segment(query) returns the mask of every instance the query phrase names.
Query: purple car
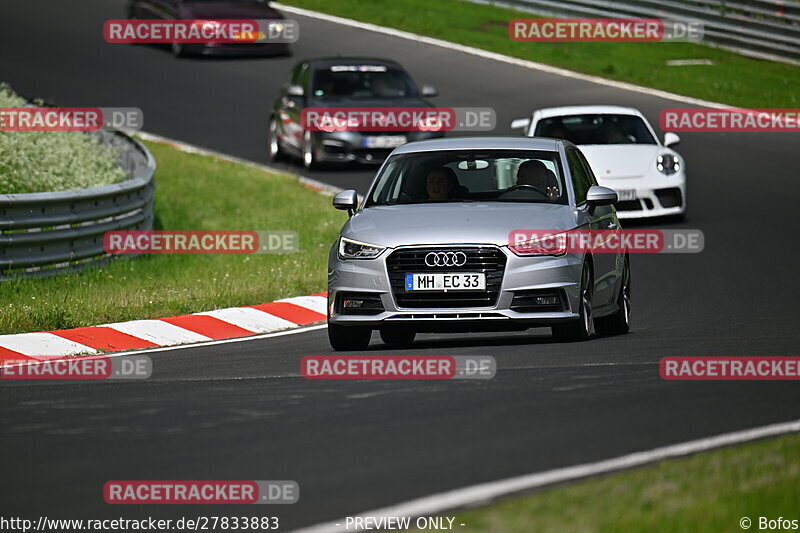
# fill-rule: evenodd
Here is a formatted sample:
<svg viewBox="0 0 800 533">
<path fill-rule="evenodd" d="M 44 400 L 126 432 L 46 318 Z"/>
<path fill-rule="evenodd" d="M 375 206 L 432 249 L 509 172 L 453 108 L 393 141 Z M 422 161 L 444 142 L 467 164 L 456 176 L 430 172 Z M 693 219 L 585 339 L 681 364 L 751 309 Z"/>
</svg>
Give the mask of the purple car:
<svg viewBox="0 0 800 533">
<path fill-rule="evenodd" d="M 231 19 L 285 19 L 283 15 L 271 7 L 267 0 L 129 0 L 127 7 L 128 19 L 162 19 L 166 20 L 185 19 L 220 20 Z M 281 55 L 291 55 L 288 44 L 280 42 L 260 43 L 172 43 L 171 48 L 176 57 L 193 54 L 200 55 L 270 56 Z"/>
</svg>

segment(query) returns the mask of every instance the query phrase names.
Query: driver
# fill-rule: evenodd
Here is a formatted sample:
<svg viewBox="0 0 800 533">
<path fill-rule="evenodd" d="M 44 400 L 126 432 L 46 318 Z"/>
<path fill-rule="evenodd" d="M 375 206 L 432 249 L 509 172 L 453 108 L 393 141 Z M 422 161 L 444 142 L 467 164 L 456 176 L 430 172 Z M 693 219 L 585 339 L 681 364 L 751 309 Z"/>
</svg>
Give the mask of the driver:
<svg viewBox="0 0 800 533">
<path fill-rule="evenodd" d="M 385 73 L 379 73 L 371 76 L 371 86 L 372 92 L 374 97 L 379 98 L 385 98 L 391 96 L 388 81 L 386 77 Z"/>
<path fill-rule="evenodd" d="M 535 187 L 544 193 L 549 199 L 556 198 L 560 195 L 557 178 L 552 171 L 548 169 L 542 161 L 533 159 L 523 162 L 519 167 L 517 171 L 517 185 L 530 185 Z"/>
</svg>

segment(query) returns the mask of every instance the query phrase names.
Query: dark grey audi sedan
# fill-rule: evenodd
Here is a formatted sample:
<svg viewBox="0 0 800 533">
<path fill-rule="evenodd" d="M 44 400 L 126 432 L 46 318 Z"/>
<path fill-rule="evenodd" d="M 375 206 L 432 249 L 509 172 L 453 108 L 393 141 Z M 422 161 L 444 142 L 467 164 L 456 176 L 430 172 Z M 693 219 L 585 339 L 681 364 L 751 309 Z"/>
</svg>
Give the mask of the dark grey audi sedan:
<svg viewBox="0 0 800 533">
<path fill-rule="evenodd" d="M 615 191 L 599 186 L 581 151 L 568 141 L 544 138 L 489 137 L 441 139 L 409 143 L 395 149 L 380 169 L 360 207 L 356 191 L 345 191 L 334 197 L 334 206 L 351 214 L 329 254 L 328 281 L 328 329 L 331 346 L 337 350 L 365 349 L 375 329 L 386 344 L 403 345 L 411 344 L 418 332 L 491 331 L 549 327 L 558 341 L 583 341 L 594 332 L 604 335 L 628 333 L 630 318 L 630 264 L 627 250 L 605 253 L 571 249 L 560 243 L 555 246 L 517 246 L 514 235 L 546 231 L 555 235 L 576 230 L 614 231 L 620 228 L 613 204 L 618 199 Z"/>
</svg>

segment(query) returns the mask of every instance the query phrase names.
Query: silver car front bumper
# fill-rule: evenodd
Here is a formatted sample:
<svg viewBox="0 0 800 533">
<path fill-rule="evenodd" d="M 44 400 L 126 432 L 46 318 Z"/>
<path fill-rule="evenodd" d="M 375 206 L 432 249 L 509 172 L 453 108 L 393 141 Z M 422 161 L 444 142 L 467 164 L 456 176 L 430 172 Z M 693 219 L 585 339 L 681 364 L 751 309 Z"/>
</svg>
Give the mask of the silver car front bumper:
<svg viewBox="0 0 800 533">
<path fill-rule="evenodd" d="M 517 256 L 505 247 L 482 244 L 449 244 L 423 247 L 447 250 L 468 246 L 491 247 L 505 256 L 505 266 L 496 300 L 493 305 L 476 307 L 408 307 L 398 303 L 400 296 L 398 287 L 392 288 L 387 260 L 395 250 L 408 250 L 421 247 L 411 246 L 385 250 L 379 258 L 368 260 L 341 260 L 334 246 L 329 257 L 328 282 L 328 312 L 330 322 L 338 325 L 369 326 L 374 328 L 393 325 L 406 325 L 421 331 L 517 329 L 540 326 L 548 326 L 578 319 L 579 286 L 583 259 L 582 254 L 568 254 L 557 257 L 531 257 Z M 562 305 L 560 310 L 527 311 L 521 312 L 513 308 L 515 295 L 528 294 L 532 291 L 555 291 L 562 295 Z M 379 297 L 383 309 L 372 315 L 353 314 L 338 308 L 337 297 L 350 293 L 364 293 Z"/>
</svg>

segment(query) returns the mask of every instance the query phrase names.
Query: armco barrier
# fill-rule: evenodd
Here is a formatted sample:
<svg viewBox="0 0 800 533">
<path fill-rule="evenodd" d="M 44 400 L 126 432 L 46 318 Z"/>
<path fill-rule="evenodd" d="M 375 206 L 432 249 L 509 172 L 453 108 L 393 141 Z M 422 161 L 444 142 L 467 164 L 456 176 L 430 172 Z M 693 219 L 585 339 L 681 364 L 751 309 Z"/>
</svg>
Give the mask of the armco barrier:
<svg viewBox="0 0 800 533">
<path fill-rule="evenodd" d="M 731 50 L 743 55 L 800 65 L 800 2 L 795 0 L 570 0 L 471 0 L 477 3 L 490 3 L 507 6 L 541 15 L 554 16 L 596 18 L 616 17 L 625 18 L 655 18 L 678 21 L 698 21 L 704 24 L 704 42 Z"/>
<path fill-rule="evenodd" d="M 119 163 L 128 176 L 127 180 L 112 185 L 76 190 L 40 193 L 0 195 L 0 281 L 20 276 L 37 277 L 76 270 L 106 262 L 111 258 L 103 249 L 103 234 L 110 230 L 153 229 L 153 217 L 155 160 L 147 148 L 134 139 L 120 132 L 100 132 L 101 143 L 121 147 Z"/>
</svg>

